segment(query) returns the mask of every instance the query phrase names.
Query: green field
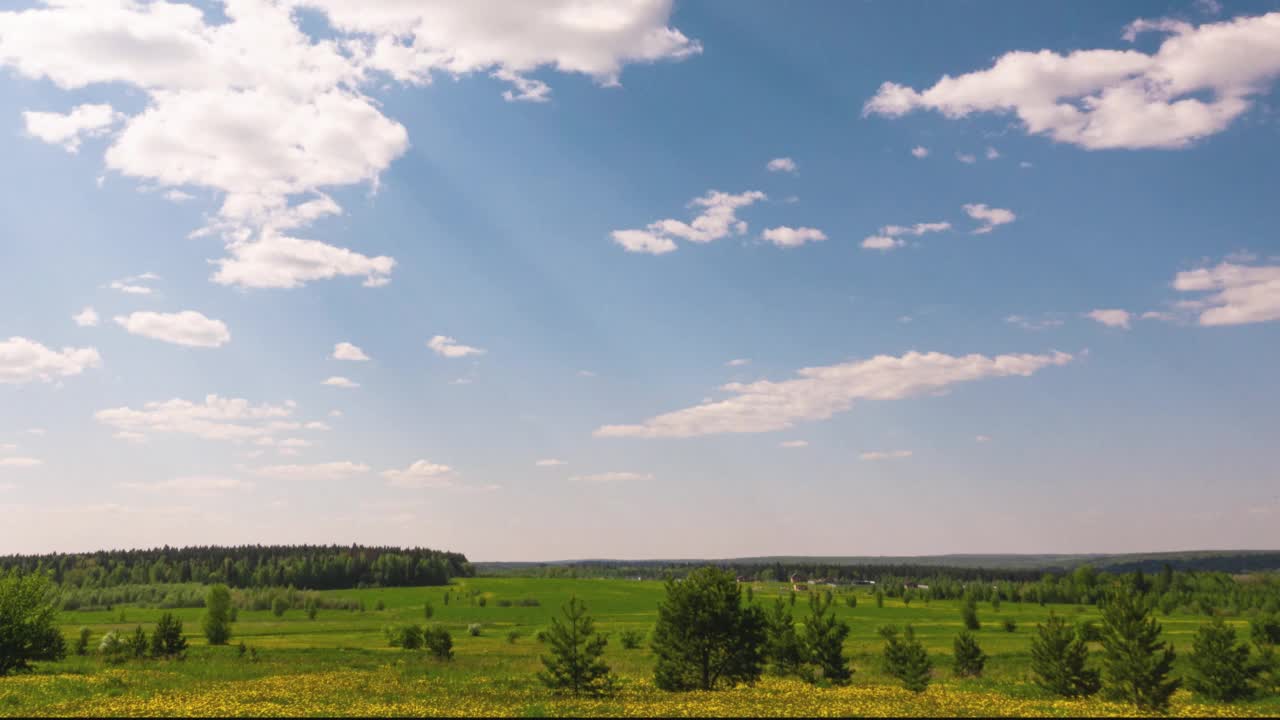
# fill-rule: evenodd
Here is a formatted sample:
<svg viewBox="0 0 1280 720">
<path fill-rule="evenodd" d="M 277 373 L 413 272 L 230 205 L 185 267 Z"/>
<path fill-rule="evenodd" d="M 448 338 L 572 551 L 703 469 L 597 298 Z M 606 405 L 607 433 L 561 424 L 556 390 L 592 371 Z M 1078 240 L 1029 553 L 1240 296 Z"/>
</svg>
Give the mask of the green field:
<svg viewBox="0 0 1280 720">
<path fill-rule="evenodd" d="M 846 648 L 856 673 L 849 688 L 814 688 L 793 680 L 767 679 L 756 686 L 717 693 L 665 693 L 651 686 L 653 658 L 648 648 L 626 650 L 617 642 L 618 632 L 630 629 L 649 633 L 664 591 L 661 583 L 618 580 L 499 578 L 455 580 L 450 605 L 444 605 L 445 587 L 330 591 L 323 596 L 364 601 L 366 611 L 321 610 L 314 621 L 295 608 L 278 619 L 269 611 L 239 611 L 230 647 L 207 647 L 199 633 L 201 609 L 178 609 L 192 646 L 186 661 L 139 660 L 108 666 L 92 655 L 41 664 L 34 674 L 0 679 L 0 715 L 178 715 L 182 714 L 303 715 L 501 714 L 531 716 L 575 714 L 642 715 L 939 715 L 1088 715 L 1128 713 L 1127 708 L 1100 700 L 1068 701 L 1049 697 L 1029 682 L 1028 647 L 1035 625 L 1052 610 L 1075 619 L 1098 619 L 1096 608 L 1003 603 L 999 611 L 980 605 L 980 643 L 990 657 L 983 679 L 956 680 L 950 674 L 951 642 L 962 627 L 958 602 L 916 601 L 908 607 L 891 598 L 879 609 L 864 587 L 856 590 L 857 608 L 846 606 L 851 589 L 836 590 L 838 615 L 853 627 Z M 535 680 L 544 648 L 533 636 L 572 594 L 586 601 L 600 629 L 612 635 L 606 658 L 623 681 L 620 694 L 601 700 L 573 700 L 552 695 Z M 878 669 L 882 641 L 875 630 L 885 624 L 912 624 L 934 658 L 936 682 L 921 696 L 908 693 Z M 433 620 L 452 631 L 456 656 L 452 662 L 435 661 L 424 653 L 388 648 L 381 629 L 395 623 L 425 623 L 423 605 L 429 600 L 435 608 Z M 111 610 L 61 613 L 62 628 L 70 643 L 82 626 L 92 628 L 95 643 L 107 630 L 131 631 L 140 623 L 149 631 L 163 610 L 118 605 Z M 1280 715 L 1280 698 L 1228 706 L 1204 703 L 1181 690 L 1174 701 L 1175 714 Z M 1165 635 L 1179 650 L 1179 672 L 1202 616 L 1161 616 Z M 789 590 L 783 584 L 754 583 L 755 600 L 768 602 Z M 499 607 L 499 601 L 539 600 L 539 607 Z M 256 650 L 257 660 L 237 652 L 240 641 Z M 1008 617 L 1018 622 L 1017 632 L 1006 632 L 1000 625 Z M 808 607 L 801 597 L 794 610 L 801 623 Z M 479 623 L 481 635 L 472 637 L 467 627 Z"/>
</svg>

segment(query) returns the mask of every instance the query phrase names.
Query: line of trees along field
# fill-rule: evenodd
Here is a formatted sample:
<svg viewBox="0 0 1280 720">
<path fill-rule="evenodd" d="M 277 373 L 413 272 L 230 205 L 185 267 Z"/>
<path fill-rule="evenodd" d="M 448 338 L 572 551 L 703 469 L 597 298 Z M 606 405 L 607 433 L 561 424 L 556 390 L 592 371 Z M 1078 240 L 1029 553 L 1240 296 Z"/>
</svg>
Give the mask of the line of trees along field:
<svg viewBox="0 0 1280 720">
<path fill-rule="evenodd" d="M 98 551 L 90 553 L 0 556 L 0 569 L 40 573 L 66 588 L 110 588 L 128 585 L 184 583 L 212 584 L 219 583 L 238 588 L 290 586 L 317 590 L 344 589 L 372 586 L 426 586 L 447 584 L 451 578 L 474 576 L 474 569 L 463 554 L 422 548 L 347 546 L 280 546 L 244 545 Z"/>
</svg>

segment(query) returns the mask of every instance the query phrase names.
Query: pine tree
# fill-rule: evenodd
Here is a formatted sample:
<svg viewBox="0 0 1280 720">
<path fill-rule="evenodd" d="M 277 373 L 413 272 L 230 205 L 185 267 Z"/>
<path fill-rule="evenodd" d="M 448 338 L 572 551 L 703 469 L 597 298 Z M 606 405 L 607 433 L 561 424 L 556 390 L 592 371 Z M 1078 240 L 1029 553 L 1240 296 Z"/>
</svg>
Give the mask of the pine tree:
<svg viewBox="0 0 1280 720">
<path fill-rule="evenodd" d="M 1130 589 L 1122 589 L 1112 594 L 1103 609 L 1102 616 L 1103 671 L 1109 693 L 1145 711 L 1163 711 L 1168 708 L 1170 698 L 1181 683 L 1178 679 L 1169 677 L 1176 655 L 1171 645 L 1160 641 L 1161 625 L 1152 615 L 1142 595 Z M 1135 585 L 1146 582 L 1140 575 L 1135 578 Z"/>
<path fill-rule="evenodd" d="M 1188 657 L 1192 669 L 1187 681 L 1192 690 L 1210 699 L 1223 702 L 1229 702 L 1250 697 L 1255 693 L 1257 680 L 1264 667 L 1251 659 L 1249 645 L 1238 643 L 1235 629 L 1227 626 L 1221 618 L 1216 618 L 1212 623 L 1201 626 L 1194 640 L 1192 654 Z"/>
<path fill-rule="evenodd" d="M 183 635 L 183 622 L 171 613 L 167 612 L 160 617 L 152 634 L 151 653 L 153 657 L 182 657 L 185 653 L 187 646 L 187 642 Z"/>
<path fill-rule="evenodd" d="M 904 634 L 900 635 L 896 626 L 884 626 L 879 631 L 886 641 L 883 658 L 885 672 L 903 682 L 905 688 L 914 692 L 923 692 L 927 687 L 931 679 L 931 662 L 924 646 L 915 636 L 912 626 L 907 624 Z"/>
<path fill-rule="evenodd" d="M 836 685 L 846 685 L 854 675 L 843 649 L 843 644 L 850 632 L 848 624 L 836 618 L 832 608 L 833 599 L 830 593 L 821 596 L 810 595 L 810 604 L 811 614 L 805 625 L 804 640 L 804 648 L 808 661 L 820 670 L 824 679 Z"/>
<path fill-rule="evenodd" d="M 1095 694 L 1100 689 L 1099 671 L 1087 667 L 1088 649 L 1086 643 L 1069 623 L 1052 612 L 1046 623 L 1037 625 L 1037 635 L 1033 638 L 1030 649 L 1031 667 L 1038 685 L 1055 694 L 1066 697 L 1081 697 Z"/>
<path fill-rule="evenodd" d="M 665 600 L 659 605 L 657 622 L 653 634 L 652 647 L 656 655 L 655 684 L 665 690 L 715 689 L 753 682 L 760 677 L 764 663 L 765 615 L 758 606 L 744 604 L 734 575 L 709 566 L 693 570 L 681 581 L 667 580 Z"/>
<path fill-rule="evenodd" d="M 979 677 L 984 669 L 987 656 L 981 649 L 972 633 L 966 630 L 961 632 L 955 639 L 953 646 L 954 654 L 954 671 L 957 676 L 964 677 Z"/>
<path fill-rule="evenodd" d="M 139 659 L 145 658 L 149 647 L 147 636 L 141 625 L 137 625 L 133 634 L 126 641 L 129 656 Z"/>
<path fill-rule="evenodd" d="M 551 655 L 541 657 L 546 671 L 539 674 L 539 679 L 551 689 L 575 694 L 598 695 L 607 693 L 613 689 L 613 680 L 609 666 L 602 659 L 608 637 L 595 632 L 593 621 L 582 602 L 574 596 L 562 609 L 563 618 L 553 618 L 548 634 Z"/>
<path fill-rule="evenodd" d="M 779 597 L 766 615 L 765 633 L 766 637 L 765 653 L 772 672 L 783 676 L 800 674 L 804 660 L 802 643 L 796 631 L 794 619 L 787 604 Z"/>
<path fill-rule="evenodd" d="M 453 655 L 451 634 L 443 627 L 436 625 L 425 630 L 423 639 L 425 647 L 432 655 L 438 659 L 447 661 L 452 659 Z"/>
<path fill-rule="evenodd" d="M 1250 624 L 1250 632 L 1251 640 L 1258 652 L 1259 664 L 1262 668 L 1259 680 L 1260 686 L 1267 691 L 1280 691 L 1280 652 L 1276 651 L 1280 643 L 1280 614 L 1269 613 L 1255 617 Z"/>
<path fill-rule="evenodd" d="M 966 630 L 975 631 L 979 630 L 981 626 L 977 613 L 976 600 L 970 595 L 964 602 L 961 609 L 962 619 Z"/>
</svg>

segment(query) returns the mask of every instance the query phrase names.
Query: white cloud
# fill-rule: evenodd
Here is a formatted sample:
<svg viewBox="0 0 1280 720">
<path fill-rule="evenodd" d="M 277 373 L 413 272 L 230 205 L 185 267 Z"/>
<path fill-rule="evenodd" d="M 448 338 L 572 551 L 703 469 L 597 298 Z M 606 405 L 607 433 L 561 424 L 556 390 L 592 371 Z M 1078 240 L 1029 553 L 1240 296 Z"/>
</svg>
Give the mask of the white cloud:
<svg viewBox="0 0 1280 720">
<path fill-rule="evenodd" d="M 919 223 L 909 226 L 889 225 L 881 227 L 878 235 L 869 236 L 862 241 L 861 245 L 863 249 L 887 251 L 905 246 L 906 242 L 900 238 L 905 235 L 918 237 L 931 232 L 938 232 L 950 230 L 952 226 L 949 222 L 939 221 L 940 222 Z"/>
<path fill-rule="evenodd" d="M 71 153 L 77 153 L 83 138 L 104 135 L 124 117 L 107 104 L 81 104 L 65 114 L 53 112 L 23 112 L 26 131 L 31 136 L 50 144 L 58 144 Z M 0 55 L 0 64 L 4 58 Z"/>
<path fill-rule="evenodd" d="M 903 459 L 911 457 L 914 453 L 909 450 L 897 450 L 893 451 L 874 451 L 864 452 L 859 455 L 860 460 L 867 461 L 875 461 L 884 460 Z"/>
<path fill-rule="evenodd" d="M 596 437 L 680 438 L 726 433 L 753 433 L 787 429 L 802 421 L 822 420 L 849 409 L 859 400 L 888 400 L 905 398 L 940 390 L 954 384 L 993 377 L 1028 376 L 1045 367 L 1067 364 L 1072 355 L 1059 352 L 1041 355 L 1024 354 L 989 357 L 980 355 L 953 356 L 935 352 L 921 353 L 912 351 L 899 357 L 880 355 L 868 360 L 800 369 L 797 378 L 779 382 L 763 380 L 750 383 L 729 383 L 720 389 L 733 395 L 725 400 L 711 401 L 651 418 L 639 424 L 602 426 L 593 432 Z"/>
<path fill-rule="evenodd" d="M 352 4 L 330 0 L 241 0 L 225 3 L 216 15 L 193 5 L 160 2 L 56 2 L 24 11 L 0 12 L 0 64 L 67 90 L 107 84 L 126 86 L 146 97 L 145 110 L 127 118 L 104 155 L 107 169 L 167 190 L 206 188 L 222 194 L 223 204 L 205 231 L 221 233 L 231 247 L 214 279 L 248 287 L 295 287 L 310 280 L 361 274 L 372 287 L 389 281 L 391 258 L 335 257 L 346 250 L 279 235 L 278 230 L 307 224 L 317 216 L 297 212 L 296 198 L 316 195 L 326 188 L 365 183 L 375 187 L 382 172 L 409 147 L 406 128 L 388 117 L 362 89 L 387 79 L 422 85 L 437 71 L 455 76 L 484 72 L 512 85 L 508 100 L 545 100 L 550 86 L 528 75 L 538 69 L 587 74 L 603 85 L 616 85 L 625 64 L 682 59 L 701 52 L 700 45 L 669 25 L 671 0 L 645 0 L 606 6 L 576 2 L 426 4 L 384 0 Z M 299 7 L 317 8 L 328 20 L 322 37 L 311 37 L 300 29 Z"/>
<path fill-rule="evenodd" d="M 446 465 L 434 463 L 424 460 L 418 460 L 404 470 L 394 469 L 385 471 L 381 474 L 387 478 L 389 486 L 403 488 L 434 488 L 449 487 L 454 484 L 453 480 L 454 470 Z"/>
<path fill-rule="evenodd" d="M 736 212 L 768 197 L 761 191 L 748 191 L 736 195 L 710 189 L 705 195 L 690 202 L 689 208 L 703 208 L 698 215 L 689 223 L 673 219 L 663 219 L 651 223 L 643 230 L 616 230 L 611 233 L 613 240 L 629 252 L 663 254 L 677 250 L 676 239 L 697 243 L 708 243 L 734 234 L 743 236 L 748 230 L 747 223 L 737 218 Z"/>
<path fill-rule="evenodd" d="M 304 424 L 303 428 L 307 430 L 324 431 L 328 431 L 332 429 L 328 424 L 320 421 L 312 421 Z"/>
<path fill-rule="evenodd" d="M 195 199 L 195 196 L 189 193 L 176 189 L 172 189 L 163 193 L 163 197 L 168 200 L 175 203 L 183 203 Z"/>
<path fill-rule="evenodd" d="M 793 440 L 789 441 L 784 441 L 778 444 L 782 448 L 792 449 L 805 448 L 809 446 L 808 441 L 802 440 Z"/>
<path fill-rule="evenodd" d="M 1109 327 L 1114 327 L 1126 329 L 1130 329 L 1131 314 L 1127 311 L 1120 309 L 1096 309 L 1085 314 L 1085 316 L 1099 323 Z"/>
<path fill-rule="evenodd" d="M 346 342 L 340 342 L 335 345 L 332 356 L 334 359 L 360 362 L 367 361 L 370 359 L 361 348 L 350 343 Z"/>
<path fill-rule="evenodd" d="M 25 430 L 23 433 L 34 436 L 43 436 L 47 434 L 47 430 L 43 428 L 35 427 Z"/>
<path fill-rule="evenodd" d="M 1057 327 L 1063 325 L 1063 320 L 1057 318 L 1045 317 L 1035 320 L 1019 315 L 1011 315 L 1005 318 L 1006 323 L 1019 327 L 1025 330 L 1036 331 L 1043 330 L 1052 327 Z"/>
<path fill-rule="evenodd" d="M 988 145 L 985 152 L 985 157 L 989 160 L 993 160 L 997 159 L 1001 157 L 1001 155 L 997 149 Z"/>
<path fill-rule="evenodd" d="M 328 417 L 338 418 L 343 417 L 344 414 L 342 410 L 333 409 L 335 410 L 329 410 Z"/>
<path fill-rule="evenodd" d="M 214 348 L 222 346 L 231 340 L 231 335 L 226 325 L 222 321 L 211 319 L 198 312 L 192 310 L 175 313 L 135 312 L 127 316 L 115 316 L 114 321 L 129 333 L 174 344 L 191 347 Z"/>
<path fill-rule="evenodd" d="M 900 239 L 884 236 L 869 236 L 861 242 L 862 249 L 887 251 L 905 246 L 905 241 Z"/>
<path fill-rule="evenodd" d="M 1179 318 L 1173 313 L 1162 311 L 1146 311 L 1140 317 L 1140 319 L 1147 320 L 1159 320 L 1165 322 L 1174 322 Z"/>
<path fill-rule="evenodd" d="M 1280 320 L 1280 265 L 1249 266 L 1223 262 L 1216 266 L 1177 273 L 1173 283 L 1175 289 L 1182 292 L 1202 292 L 1209 293 L 1199 300 L 1184 301 L 1186 307 L 1200 310 L 1198 320 L 1200 325 L 1209 326 L 1245 324 Z"/>
<path fill-rule="evenodd" d="M 798 167 L 793 159 L 789 157 L 781 157 L 770 160 L 767 165 L 767 169 L 772 172 L 778 172 L 797 173 Z"/>
<path fill-rule="evenodd" d="M 747 365 L 752 361 L 746 358 L 736 358 L 738 359 L 733 359 L 725 363 L 726 366 L 731 367 L 739 367 Z"/>
<path fill-rule="evenodd" d="M 930 153 L 929 149 L 923 146 L 916 146 L 911 150 L 911 154 L 918 159 L 922 159 L 928 156 Z"/>
<path fill-rule="evenodd" d="M 778 247 L 787 248 L 799 247 L 809 242 L 825 241 L 827 237 L 821 230 L 805 227 L 795 228 L 782 226 L 765 229 L 762 233 L 762 238 Z"/>
<path fill-rule="evenodd" d="M 976 156 L 972 154 L 962 153 L 956 152 L 956 159 L 962 163 L 967 164 L 974 164 L 976 161 Z"/>
<path fill-rule="evenodd" d="M 949 222 L 941 221 L 940 222 L 924 223 L 920 223 L 910 226 L 903 226 L 891 225 L 885 226 L 880 229 L 880 234 L 892 237 L 904 235 L 920 236 L 932 232 L 938 232 L 950 230 L 952 225 Z"/>
<path fill-rule="evenodd" d="M 380 287 L 389 283 L 395 260 L 387 256 L 369 257 L 356 252 L 317 241 L 294 238 L 278 234 L 272 231 L 264 231 L 259 240 L 233 242 L 227 247 L 231 256 L 213 261 L 219 268 L 211 278 L 218 284 L 250 288 L 297 288 L 310 281 L 340 277 L 363 277 L 365 287 Z"/>
<path fill-rule="evenodd" d="M 355 389 L 360 387 L 360 384 L 353 381 L 345 377 L 339 376 L 331 376 L 322 382 L 323 385 L 347 389 Z"/>
<path fill-rule="evenodd" d="M 252 470 L 255 474 L 265 477 L 288 480 L 345 480 L 369 472 L 370 468 L 364 464 L 347 461 L 332 462 L 311 464 L 294 464 L 263 466 Z"/>
<path fill-rule="evenodd" d="M 1009 52 L 998 58 L 990 68 L 956 76 L 944 75 L 934 86 L 921 91 L 886 81 L 864 108 L 864 113 L 897 117 L 918 109 L 933 109 L 952 119 L 985 112 L 1017 114 L 1027 132 L 1089 149 L 1179 148 L 1222 131 L 1252 107 L 1254 98 L 1264 94 L 1280 71 L 1280 12 L 1197 26 L 1176 20 L 1138 20 L 1126 27 L 1125 38 L 1131 42 L 1142 32 L 1169 33 L 1153 55 L 1134 50 L 1089 49 L 1060 54 L 1049 50 Z"/>
<path fill-rule="evenodd" d="M 1019 163 L 1019 167 L 1025 169 L 1033 167 L 1033 163 L 1026 161 L 1022 161 Z"/>
<path fill-rule="evenodd" d="M 548 459 L 540 459 L 535 462 L 535 466 L 540 467 L 550 467 L 566 465 L 566 461 L 559 459 L 550 458 Z"/>
<path fill-rule="evenodd" d="M 202 404 L 181 399 L 147 402 L 141 410 L 124 407 L 102 410 L 94 414 L 96 420 L 123 433 L 133 434 L 122 439 L 135 439 L 134 434 L 143 436 L 149 433 L 169 433 L 191 435 L 202 439 L 242 441 L 254 439 L 280 432 L 296 430 L 299 424 L 288 420 L 294 412 L 293 405 L 253 405 L 246 399 L 226 398 L 211 394 L 205 397 Z"/>
<path fill-rule="evenodd" d="M 987 435 L 976 435 L 975 438 L 975 442 L 981 443 L 985 443 L 991 441 L 991 437 Z"/>
<path fill-rule="evenodd" d="M 235 478 L 218 476 L 185 476 L 151 483 L 135 482 L 121 483 L 117 486 L 123 489 L 172 495 L 193 496 L 200 497 L 216 495 L 228 491 L 250 490 L 254 487 L 253 483 Z"/>
<path fill-rule="evenodd" d="M 60 351 L 49 348 L 35 341 L 20 337 L 11 337 L 0 342 L 0 384 L 23 384 L 37 381 L 50 382 L 57 378 L 78 375 L 88 369 L 101 366 L 101 357 L 95 348 L 64 348 Z"/>
<path fill-rule="evenodd" d="M 616 243 L 628 252 L 659 255 L 675 251 L 678 247 L 672 239 L 644 230 L 616 230 L 611 232 L 611 236 Z"/>
<path fill-rule="evenodd" d="M 81 312 L 71 317 L 76 325 L 82 327 L 94 327 L 98 325 L 100 321 L 100 317 L 94 308 L 90 307 L 85 307 Z"/>
<path fill-rule="evenodd" d="M 577 376 L 586 378 L 590 378 L 597 377 L 597 373 L 589 370 L 581 369 L 576 372 Z"/>
<path fill-rule="evenodd" d="M 0 458 L 0 467 L 22 468 L 35 467 L 40 466 L 44 464 L 42 460 L 35 458 L 17 456 L 19 457 L 8 457 Z"/>
<path fill-rule="evenodd" d="M 144 284 L 160 279 L 158 275 L 150 272 L 146 272 L 141 274 L 113 281 L 109 284 L 109 288 L 126 294 L 139 295 L 149 295 L 153 293 L 154 289 Z"/>
<path fill-rule="evenodd" d="M 427 342 L 427 346 L 439 356 L 453 359 L 466 357 L 472 355 L 481 355 L 487 352 L 482 349 L 460 344 L 452 337 L 436 335 Z"/>
<path fill-rule="evenodd" d="M 1017 216 L 1010 210 L 990 207 L 984 204 L 966 204 L 962 207 L 966 214 L 973 219 L 983 223 L 980 227 L 974 230 L 972 234 L 985 234 L 991 232 L 995 227 L 1013 222 Z"/>
<path fill-rule="evenodd" d="M 0 452 L 10 452 L 14 451 L 19 447 L 15 444 L 11 443 L 0 443 Z"/>
<path fill-rule="evenodd" d="M 643 481 L 652 480 L 654 476 L 650 474 L 631 472 L 610 471 L 592 474 L 572 476 L 570 480 L 575 482 L 598 483 L 605 483 L 635 481 Z"/>
</svg>

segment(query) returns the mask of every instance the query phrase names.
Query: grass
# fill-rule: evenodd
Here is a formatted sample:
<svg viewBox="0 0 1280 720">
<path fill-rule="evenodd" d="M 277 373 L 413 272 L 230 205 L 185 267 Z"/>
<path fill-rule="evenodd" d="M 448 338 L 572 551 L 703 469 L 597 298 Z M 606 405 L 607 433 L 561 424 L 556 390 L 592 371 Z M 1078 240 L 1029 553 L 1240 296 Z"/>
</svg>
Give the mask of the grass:
<svg viewBox="0 0 1280 720">
<path fill-rule="evenodd" d="M 646 646 L 626 651 L 617 638 L 624 629 L 649 633 L 664 591 L 661 583 L 618 580 L 479 578 L 454 582 L 445 606 L 445 588 L 393 588 L 325 592 L 326 596 L 364 600 L 367 611 L 321 610 L 314 621 L 297 608 L 278 618 L 269 611 L 240 611 L 230 647 L 208 647 L 199 633 L 201 609 L 172 610 L 183 620 L 192 648 L 186 661 L 137 661 L 110 667 L 91 655 L 40 665 L 35 674 L 0 680 L 0 715 L 504 715 L 527 716 L 584 715 L 1054 715 L 1126 715 L 1130 709 L 1099 700 L 1065 701 L 1047 696 L 1029 681 L 1028 648 L 1035 627 L 1051 610 L 1076 620 L 1099 619 L 1095 608 L 1004 604 L 998 613 L 982 604 L 979 642 L 990 657 L 984 677 L 970 681 L 950 677 L 951 643 L 962 627 L 958 602 L 913 602 L 910 607 L 889 598 L 881 609 L 864 590 L 857 591 L 858 608 L 848 608 L 839 592 L 836 613 L 853 627 L 846 648 L 856 672 L 851 687 L 814 689 L 795 681 L 770 678 L 753 687 L 718 693 L 665 694 L 651 686 L 653 656 Z M 612 635 L 606 657 L 623 682 L 619 696 L 597 701 L 565 699 L 548 693 L 534 680 L 544 648 L 533 637 L 572 594 L 586 601 L 600 629 Z M 878 670 L 882 642 L 875 630 L 886 623 L 913 625 L 935 663 L 935 684 L 923 695 L 908 694 Z M 381 628 L 396 623 L 439 623 L 453 633 L 455 660 L 448 664 L 387 646 Z M 130 631 L 139 623 L 149 631 L 163 610 L 117 606 L 111 611 L 63 612 L 63 630 L 70 643 L 83 625 L 92 628 L 95 643 L 108 630 Z M 1176 714 L 1280 716 L 1280 698 L 1228 706 L 1204 703 L 1182 690 L 1174 701 Z M 1193 635 L 1204 619 L 1192 616 L 1161 617 L 1165 635 L 1179 651 L 1180 673 Z M 755 584 L 757 602 L 786 596 L 785 585 Z M 242 641 L 258 650 L 257 662 L 239 656 L 235 645 Z M 802 596 L 793 610 L 799 621 L 809 612 Z M 1019 630 L 1009 634 L 1000 625 L 1005 618 L 1014 618 Z M 425 620 L 423 605 L 429 601 L 435 607 L 433 620 Z M 467 627 L 478 622 L 483 628 L 479 636 L 468 635 Z M 519 599 L 540 600 L 539 607 L 519 606 Z"/>
</svg>

